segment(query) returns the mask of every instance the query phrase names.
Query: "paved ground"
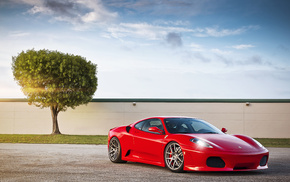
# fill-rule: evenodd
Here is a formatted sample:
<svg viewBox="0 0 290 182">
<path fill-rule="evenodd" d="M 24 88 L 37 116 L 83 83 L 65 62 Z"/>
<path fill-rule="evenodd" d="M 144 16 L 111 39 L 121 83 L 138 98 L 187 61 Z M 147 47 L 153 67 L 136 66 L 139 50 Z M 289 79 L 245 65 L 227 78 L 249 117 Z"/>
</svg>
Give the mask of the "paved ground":
<svg viewBox="0 0 290 182">
<path fill-rule="evenodd" d="M 0 181 L 77 181 L 163 181 L 250 181 L 290 181 L 290 148 L 269 148 L 270 154 L 269 169 L 260 171 L 244 172 L 188 172 L 179 174 L 173 173 L 165 168 L 143 164 L 136 163 L 116 164 L 111 163 L 107 156 L 107 148 L 103 145 L 69 145 L 47 144 L 0 144 Z"/>
</svg>

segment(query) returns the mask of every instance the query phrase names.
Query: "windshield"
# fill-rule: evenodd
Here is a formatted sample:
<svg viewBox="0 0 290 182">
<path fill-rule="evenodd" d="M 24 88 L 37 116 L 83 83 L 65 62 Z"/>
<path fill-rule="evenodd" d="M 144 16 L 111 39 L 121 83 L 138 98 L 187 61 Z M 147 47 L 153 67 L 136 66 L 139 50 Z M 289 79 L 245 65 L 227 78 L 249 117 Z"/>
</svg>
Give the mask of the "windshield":
<svg viewBox="0 0 290 182">
<path fill-rule="evenodd" d="M 211 134 L 221 134 L 222 132 L 218 129 L 212 125 L 204 121 L 192 118 L 168 118 L 164 119 L 164 122 L 168 132 L 173 134 L 180 133 L 201 133 L 206 134 L 204 133 Z"/>
</svg>

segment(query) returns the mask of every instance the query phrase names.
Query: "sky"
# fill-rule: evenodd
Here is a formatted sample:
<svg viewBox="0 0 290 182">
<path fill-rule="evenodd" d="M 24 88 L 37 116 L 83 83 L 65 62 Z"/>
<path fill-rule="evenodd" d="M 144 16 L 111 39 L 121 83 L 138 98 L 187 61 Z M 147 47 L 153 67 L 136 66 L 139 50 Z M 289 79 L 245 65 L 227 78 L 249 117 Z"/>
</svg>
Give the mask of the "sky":
<svg viewBox="0 0 290 182">
<path fill-rule="evenodd" d="M 93 98 L 175 98 L 248 99 L 290 99 L 290 0 L 155 0 L 26 0 L 0 0 L 0 98 L 26 98 L 16 83 L 11 70 L 12 56 L 17 56 L 21 51 L 47 49 L 81 56 L 98 65 L 98 88 Z"/>
</svg>

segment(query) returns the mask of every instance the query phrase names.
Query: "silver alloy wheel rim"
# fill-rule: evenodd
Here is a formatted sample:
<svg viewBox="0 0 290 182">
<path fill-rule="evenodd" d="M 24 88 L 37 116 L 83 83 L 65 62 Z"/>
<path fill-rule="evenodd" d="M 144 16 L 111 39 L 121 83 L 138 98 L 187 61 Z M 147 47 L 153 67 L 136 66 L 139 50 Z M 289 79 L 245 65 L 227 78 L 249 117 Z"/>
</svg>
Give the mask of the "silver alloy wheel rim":
<svg viewBox="0 0 290 182">
<path fill-rule="evenodd" d="M 110 159 L 114 161 L 117 159 L 119 152 L 119 144 L 117 140 L 115 139 L 113 139 L 110 141 L 109 150 Z"/>
<path fill-rule="evenodd" d="M 168 167 L 172 170 L 178 170 L 183 164 L 184 159 L 183 157 L 183 153 L 180 146 L 176 143 L 172 143 L 171 145 L 170 143 L 166 150 L 165 156 L 165 160 Z"/>
</svg>

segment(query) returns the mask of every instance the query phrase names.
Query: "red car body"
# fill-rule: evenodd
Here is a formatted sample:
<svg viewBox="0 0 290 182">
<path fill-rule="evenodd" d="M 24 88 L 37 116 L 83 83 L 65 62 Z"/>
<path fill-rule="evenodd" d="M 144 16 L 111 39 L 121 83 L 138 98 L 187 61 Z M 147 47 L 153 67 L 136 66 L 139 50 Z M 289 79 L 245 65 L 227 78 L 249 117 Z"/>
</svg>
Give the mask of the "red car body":
<svg viewBox="0 0 290 182">
<path fill-rule="evenodd" d="M 171 168 L 170 165 L 180 166 L 177 172 L 184 170 L 193 171 L 242 171 L 264 169 L 268 168 L 267 164 L 269 155 L 269 151 L 258 142 L 250 137 L 242 135 L 227 135 L 208 123 L 194 118 L 180 117 L 152 117 L 134 123 L 128 126 L 123 126 L 111 129 L 108 136 L 108 143 L 109 157 L 113 163 L 114 162 L 111 158 L 116 150 L 110 142 L 112 143 L 112 138 L 119 142 L 119 162 L 123 162 L 128 161 L 144 163 Z M 182 121 L 187 119 L 193 121 L 197 120 L 199 125 L 212 128 L 215 132 L 208 133 L 210 132 L 203 128 L 198 131 L 184 132 L 177 132 L 169 131 L 169 125 L 173 121 L 179 125 L 178 119 Z M 144 123 L 142 127 L 142 122 L 155 121 L 161 120 L 162 126 L 154 127 L 149 127 L 146 132 Z M 179 155 L 177 151 L 183 151 Z M 172 164 L 174 160 L 176 160 L 176 164 Z M 171 170 L 176 171 L 173 167 Z M 189 129 L 184 125 L 185 129 Z M 166 147 L 171 144 L 172 146 Z M 160 127 L 163 129 L 158 129 Z M 173 143 L 178 145 L 173 145 Z"/>
</svg>

